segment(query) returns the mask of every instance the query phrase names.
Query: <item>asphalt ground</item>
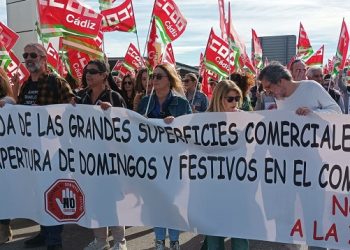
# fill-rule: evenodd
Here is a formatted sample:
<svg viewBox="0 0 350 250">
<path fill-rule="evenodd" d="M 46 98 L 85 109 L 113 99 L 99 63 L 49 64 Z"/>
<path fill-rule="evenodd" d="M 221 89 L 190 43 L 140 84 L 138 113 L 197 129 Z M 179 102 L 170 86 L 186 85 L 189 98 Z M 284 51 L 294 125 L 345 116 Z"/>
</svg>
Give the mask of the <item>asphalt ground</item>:
<svg viewBox="0 0 350 250">
<path fill-rule="evenodd" d="M 10 222 L 14 235 L 13 240 L 0 246 L 0 250 L 11 250 L 28 249 L 24 247 L 24 241 L 36 235 L 39 232 L 40 226 L 33 221 L 25 219 L 16 219 Z M 64 225 L 63 238 L 63 250 L 82 250 L 89 242 L 93 240 L 93 235 L 92 230 L 74 224 Z M 154 236 L 152 228 L 144 227 L 126 227 L 126 237 L 128 250 L 154 250 Z M 307 250 L 307 246 L 299 246 L 287 244 L 250 240 L 250 249 L 253 250 Z M 199 250 L 204 240 L 204 236 L 189 232 L 183 232 L 180 236 L 180 244 L 182 250 Z M 226 243 L 226 249 L 230 249 L 230 242 L 227 238 Z M 34 250 L 46 250 L 45 246 L 40 248 L 30 248 Z M 167 238 L 166 242 L 166 246 L 170 245 Z M 112 244 L 112 237 L 109 238 L 111 242 Z"/>
</svg>

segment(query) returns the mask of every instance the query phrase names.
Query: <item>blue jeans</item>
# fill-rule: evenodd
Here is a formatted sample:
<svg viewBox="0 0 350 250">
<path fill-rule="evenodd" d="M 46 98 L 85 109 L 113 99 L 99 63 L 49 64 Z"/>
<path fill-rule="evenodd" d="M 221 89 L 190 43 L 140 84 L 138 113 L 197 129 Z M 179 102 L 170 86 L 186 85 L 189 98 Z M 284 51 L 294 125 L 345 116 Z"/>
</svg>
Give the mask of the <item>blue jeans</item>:
<svg viewBox="0 0 350 250">
<path fill-rule="evenodd" d="M 165 240 L 166 234 L 166 228 L 155 227 L 154 230 L 155 236 L 157 241 L 158 240 Z M 179 240 L 179 236 L 180 232 L 179 230 L 172 229 L 168 229 L 168 230 L 170 241 L 177 241 Z"/>
<path fill-rule="evenodd" d="M 202 250 L 225 250 L 225 237 L 213 236 L 206 236 L 205 240 L 201 249 Z M 249 241 L 246 239 L 235 238 L 231 238 L 231 249 L 234 250 L 248 250 L 249 248 Z"/>
<path fill-rule="evenodd" d="M 58 225 L 56 226 L 41 226 L 41 232 L 44 236 L 46 241 L 46 245 L 48 246 L 57 245 L 62 245 L 62 241 L 61 234 L 63 230 L 63 225 Z"/>
</svg>

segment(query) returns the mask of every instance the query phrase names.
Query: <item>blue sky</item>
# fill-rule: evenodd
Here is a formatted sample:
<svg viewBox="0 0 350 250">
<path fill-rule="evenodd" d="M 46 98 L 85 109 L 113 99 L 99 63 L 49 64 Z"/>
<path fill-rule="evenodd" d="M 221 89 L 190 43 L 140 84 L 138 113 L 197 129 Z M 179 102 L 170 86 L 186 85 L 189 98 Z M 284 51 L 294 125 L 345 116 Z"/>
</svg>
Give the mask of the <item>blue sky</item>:
<svg viewBox="0 0 350 250">
<path fill-rule="evenodd" d="M 237 31 L 245 42 L 249 53 L 251 45 L 251 28 L 255 29 L 259 36 L 288 35 L 294 35 L 298 36 L 299 22 L 301 21 L 308 35 L 312 45 L 315 51 L 320 48 L 323 43 L 325 46 L 325 59 L 332 57 L 335 54 L 339 36 L 341 24 L 344 16 L 348 25 L 350 25 L 350 1 L 338 0 L 295 0 L 291 1 L 283 0 L 233 0 L 231 4 L 232 21 Z M 200 52 L 204 52 L 211 27 L 214 27 L 215 33 L 220 34 L 218 12 L 218 7 L 217 0 L 175 0 L 181 11 L 188 21 L 187 27 L 183 35 L 173 43 L 176 61 L 192 65 L 198 65 Z M 133 0 L 140 45 L 141 54 L 143 53 L 150 20 L 151 12 L 154 0 Z M 123 56 L 130 42 L 137 43 L 135 34 L 115 32 L 105 34 L 105 51 L 108 57 Z M 0 0 L 0 20 L 6 23 L 6 13 L 5 0 Z M 98 0 L 80 0 L 98 11 Z M 226 14 L 227 12 L 227 0 L 225 0 L 226 6 Z M 122 1 L 116 0 L 116 4 Z"/>
</svg>

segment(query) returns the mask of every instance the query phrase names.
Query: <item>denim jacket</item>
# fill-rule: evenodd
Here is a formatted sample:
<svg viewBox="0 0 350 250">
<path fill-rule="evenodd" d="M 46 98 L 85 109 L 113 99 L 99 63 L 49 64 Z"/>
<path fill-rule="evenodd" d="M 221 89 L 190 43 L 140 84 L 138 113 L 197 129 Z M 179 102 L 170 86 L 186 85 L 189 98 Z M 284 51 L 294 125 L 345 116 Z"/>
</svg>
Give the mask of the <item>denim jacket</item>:
<svg viewBox="0 0 350 250">
<path fill-rule="evenodd" d="M 185 98 L 175 94 L 176 93 L 172 91 L 172 98 L 168 106 L 168 111 L 171 115 L 175 117 L 183 115 L 192 113 L 191 108 L 188 101 Z M 142 115 L 145 115 L 149 98 L 151 98 L 148 111 L 146 116 L 148 116 L 155 107 L 155 94 L 151 95 L 153 96 L 147 96 L 143 97 L 136 111 Z"/>
</svg>

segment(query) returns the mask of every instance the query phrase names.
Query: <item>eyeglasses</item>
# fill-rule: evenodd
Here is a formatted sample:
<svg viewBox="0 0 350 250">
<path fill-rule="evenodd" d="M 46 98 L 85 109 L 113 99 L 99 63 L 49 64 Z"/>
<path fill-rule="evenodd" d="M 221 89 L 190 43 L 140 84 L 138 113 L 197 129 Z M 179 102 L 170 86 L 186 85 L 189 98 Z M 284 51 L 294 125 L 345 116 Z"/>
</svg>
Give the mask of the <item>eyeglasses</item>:
<svg viewBox="0 0 350 250">
<path fill-rule="evenodd" d="M 234 102 L 232 101 L 239 102 L 241 97 L 239 96 L 229 96 L 225 97 L 226 101 L 230 103 Z"/>
<path fill-rule="evenodd" d="M 34 59 L 38 57 L 38 54 L 34 52 L 29 53 L 25 52 L 26 53 L 22 53 L 24 54 L 22 55 L 24 59 L 27 59 L 29 55 L 32 59 Z"/>
<path fill-rule="evenodd" d="M 130 81 L 124 81 L 123 83 L 126 85 L 132 85 L 132 82 Z"/>
<path fill-rule="evenodd" d="M 152 76 L 152 80 L 153 79 L 161 80 L 163 77 L 167 77 L 169 76 L 158 74 L 153 74 Z"/>
<path fill-rule="evenodd" d="M 89 74 L 93 75 L 101 73 L 104 73 L 96 69 L 91 68 L 93 69 L 86 69 L 84 70 L 85 74 L 89 73 Z"/>
</svg>

